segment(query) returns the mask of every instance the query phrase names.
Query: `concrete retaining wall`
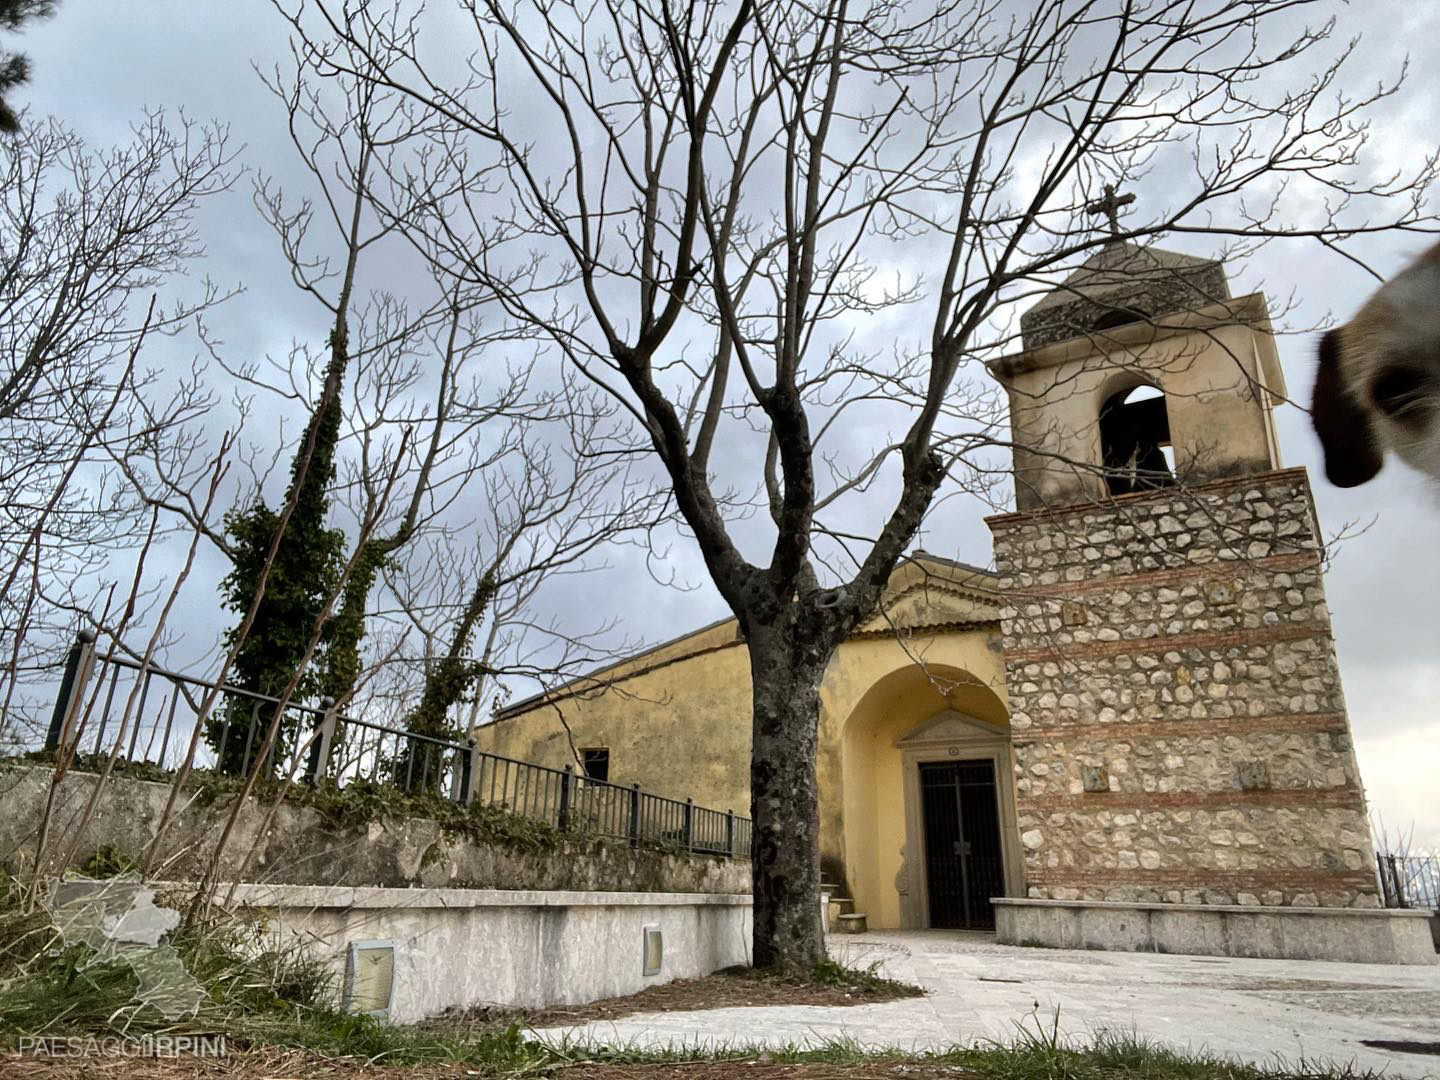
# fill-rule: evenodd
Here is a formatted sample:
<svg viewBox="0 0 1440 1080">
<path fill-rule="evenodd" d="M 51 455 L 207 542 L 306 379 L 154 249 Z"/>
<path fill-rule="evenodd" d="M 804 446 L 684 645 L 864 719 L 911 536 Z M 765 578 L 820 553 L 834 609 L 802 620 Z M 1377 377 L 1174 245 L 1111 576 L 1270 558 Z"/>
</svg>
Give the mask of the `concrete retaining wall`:
<svg viewBox="0 0 1440 1080">
<path fill-rule="evenodd" d="M 678 856 L 619 843 L 573 841 L 541 848 L 447 836 L 435 821 L 389 816 L 340 824 L 309 807 L 285 804 L 264 828 L 265 804 L 252 797 L 242 811 L 220 864 L 221 879 L 297 884 L 439 888 L 596 890 L 665 893 L 749 893 L 749 862 L 709 856 Z M 169 785 L 113 776 L 106 784 L 95 811 L 78 840 L 74 834 L 98 777 L 84 773 L 70 773 L 60 782 L 52 818 L 48 872 L 59 873 L 69 868 L 53 862 L 65 848 L 74 848 L 73 865 L 102 849 L 138 860 L 149 847 L 169 793 Z M 42 767 L 0 766 L 0 866 L 12 871 L 33 866 L 38 829 L 51 784 L 52 770 Z M 180 801 L 176 818 L 166 833 L 163 877 L 172 880 L 199 880 L 230 812 L 234 796 L 225 795 L 209 801 L 191 793 Z M 255 854 L 242 869 L 241 859 L 253 845 Z"/>
<path fill-rule="evenodd" d="M 995 898 L 998 942 L 1005 944 L 1059 948 L 1396 964 L 1434 964 L 1440 961 L 1431 938 L 1428 912 L 1387 910 L 1064 901 Z"/>
<path fill-rule="evenodd" d="M 411 1023 L 450 1008 L 482 1005 L 541 1006 L 580 1003 L 637 992 L 648 986 L 750 962 L 751 901 L 748 896 L 717 894 L 314 887 L 291 885 L 238 885 L 236 901 L 261 912 L 268 928 L 302 943 L 330 963 L 340 986 L 350 941 L 393 941 L 396 956 L 391 1020 Z M 643 940 L 646 927 L 659 927 L 663 936 L 663 961 L 658 975 L 643 975 Z"/>
</svg>

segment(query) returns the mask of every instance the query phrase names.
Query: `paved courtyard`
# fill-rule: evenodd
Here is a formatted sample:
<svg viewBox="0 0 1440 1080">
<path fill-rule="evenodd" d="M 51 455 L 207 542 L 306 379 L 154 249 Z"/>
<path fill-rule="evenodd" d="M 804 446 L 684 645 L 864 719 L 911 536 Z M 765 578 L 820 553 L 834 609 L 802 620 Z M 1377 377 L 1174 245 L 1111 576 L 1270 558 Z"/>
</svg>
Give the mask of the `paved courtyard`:
<svg viewBox="0 0 1440 1080">
<path fill-rule="evenodd" d="M 1050 1027 L 1058 1013 L 1061 1033 L 1073 1037 L 1101 1028 L 1132 1030 L 1147 1039 L 1259 1061 L 1282 1056 L 1292 1064 L 1303 1058 L 1355 1064 L 1404 1077 L 1440 1076 L 1440 1056 L 1393 1052 L 1364 1046 L 1362 1040 L 1440 1041 L 1440 966 L 1394 966 L 1030 949 L 998 945 L 987 935 L 929 931 L 879 932 L 830 940 L 836 959 L 863 966 L 880 960 L 884 974 L 928 988 L 928 996 L 875 1005 L 834 1008 L 815 1006 L 732 1008 L 691 1012 L 649 1013 L 544 1033 L 548 1036 L 576 1036 L 614 1044 L 666 1046 L 737 1043 L 774 1045 L 847 1039 L 874 1046 L 928 1049 L 992 1039 L 1011 1041 L 1020 1025 Z"/>
</svg>

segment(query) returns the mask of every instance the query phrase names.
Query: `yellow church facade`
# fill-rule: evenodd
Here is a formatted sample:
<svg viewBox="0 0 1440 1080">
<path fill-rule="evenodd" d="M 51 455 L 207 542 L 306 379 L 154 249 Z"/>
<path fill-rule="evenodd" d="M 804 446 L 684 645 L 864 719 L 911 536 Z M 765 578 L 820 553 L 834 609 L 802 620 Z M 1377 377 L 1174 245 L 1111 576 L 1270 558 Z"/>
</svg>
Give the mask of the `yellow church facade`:
<svg viewBox="0 0 1440 1080">
<path fill-rule="evenodd" d="M 920 552 L 896 568 L 881 612 L 869 619 L 836 651 L 822 684 L 818 766 L 823 879 L 846 891 L 875 928 L 992 924 L 985 894 L 1024 896 L 1021 850 L 1015 812 L 1014 775 L 995 578 L 984 571 Z M 749 657 L 732 618 L 626 659 L 543 697 L 518 703 L 473 733 L 483 751 L 555 767 L 602 768 L 608 781 L 695 800 L 698 805 L 748 814 L 751 710 Z M 928 862 L 941 875 L 956 866 L 956 880 L 933 883 L 946 911 L 932 913 L 927 867 L 927 807 L 931 850 Z M 960 882 L 953 853 L 955 842 L 973 846 L 965 867 L 976 880 Z M 960 817 L 968 805 L 981 808 L 966 821 L 971 836 L 962 839 Z"/>
</svg>

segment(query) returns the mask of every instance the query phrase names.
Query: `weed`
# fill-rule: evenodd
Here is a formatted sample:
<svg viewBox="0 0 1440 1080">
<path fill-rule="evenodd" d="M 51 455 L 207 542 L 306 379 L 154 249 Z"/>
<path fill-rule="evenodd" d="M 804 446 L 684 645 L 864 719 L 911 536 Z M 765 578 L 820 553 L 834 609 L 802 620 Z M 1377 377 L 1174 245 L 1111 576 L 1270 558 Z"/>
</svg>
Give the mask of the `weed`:
<svg viewBox="0 0 1440 1080">
<path fill-rule="evenodd" d="M 88 877 L 103 879 L 115 877 L 139 870 L 139 863 L 131 856 L 112 845 L 103 845 L 89 854 L 79 865 L 80 872 Z"/>
<path fill-rule="evenodd" d="M 881 961 L 876 961 L 861 969 L 843 964 L 831 958 L 826 958 L 817 963 L 811 973 L 811 980 L 817 985 L 838 987 L 868 996 L 905 997 L 921 996 L 926 992 L 923 988 L 886 977 L 880 974 Z"/>
</svg>

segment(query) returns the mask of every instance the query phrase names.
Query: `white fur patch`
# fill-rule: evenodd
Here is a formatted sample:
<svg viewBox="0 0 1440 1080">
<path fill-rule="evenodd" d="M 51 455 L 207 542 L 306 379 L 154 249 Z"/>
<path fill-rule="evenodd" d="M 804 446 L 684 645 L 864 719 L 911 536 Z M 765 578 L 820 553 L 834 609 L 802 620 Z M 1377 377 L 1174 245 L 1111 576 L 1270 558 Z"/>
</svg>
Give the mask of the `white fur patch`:
<svg viewBox="0 0 1440 1080">
<path fill-rule="evenodd" d="M 1340 375 L 1348 393 L 1367 415 L 1381 449 L 1394 451 L 1405 462 L 1436 479 L 1440 479 L 1440 245 L 1436 246 L 1383 286 L 1340 331 Z M 1418 406 L 1401 417 L 1389 415 L 1375 405 L 1373 391 L 1376 380 L 1393 365 L 1416 370 L 1423 376 Z"/>
</svg>

